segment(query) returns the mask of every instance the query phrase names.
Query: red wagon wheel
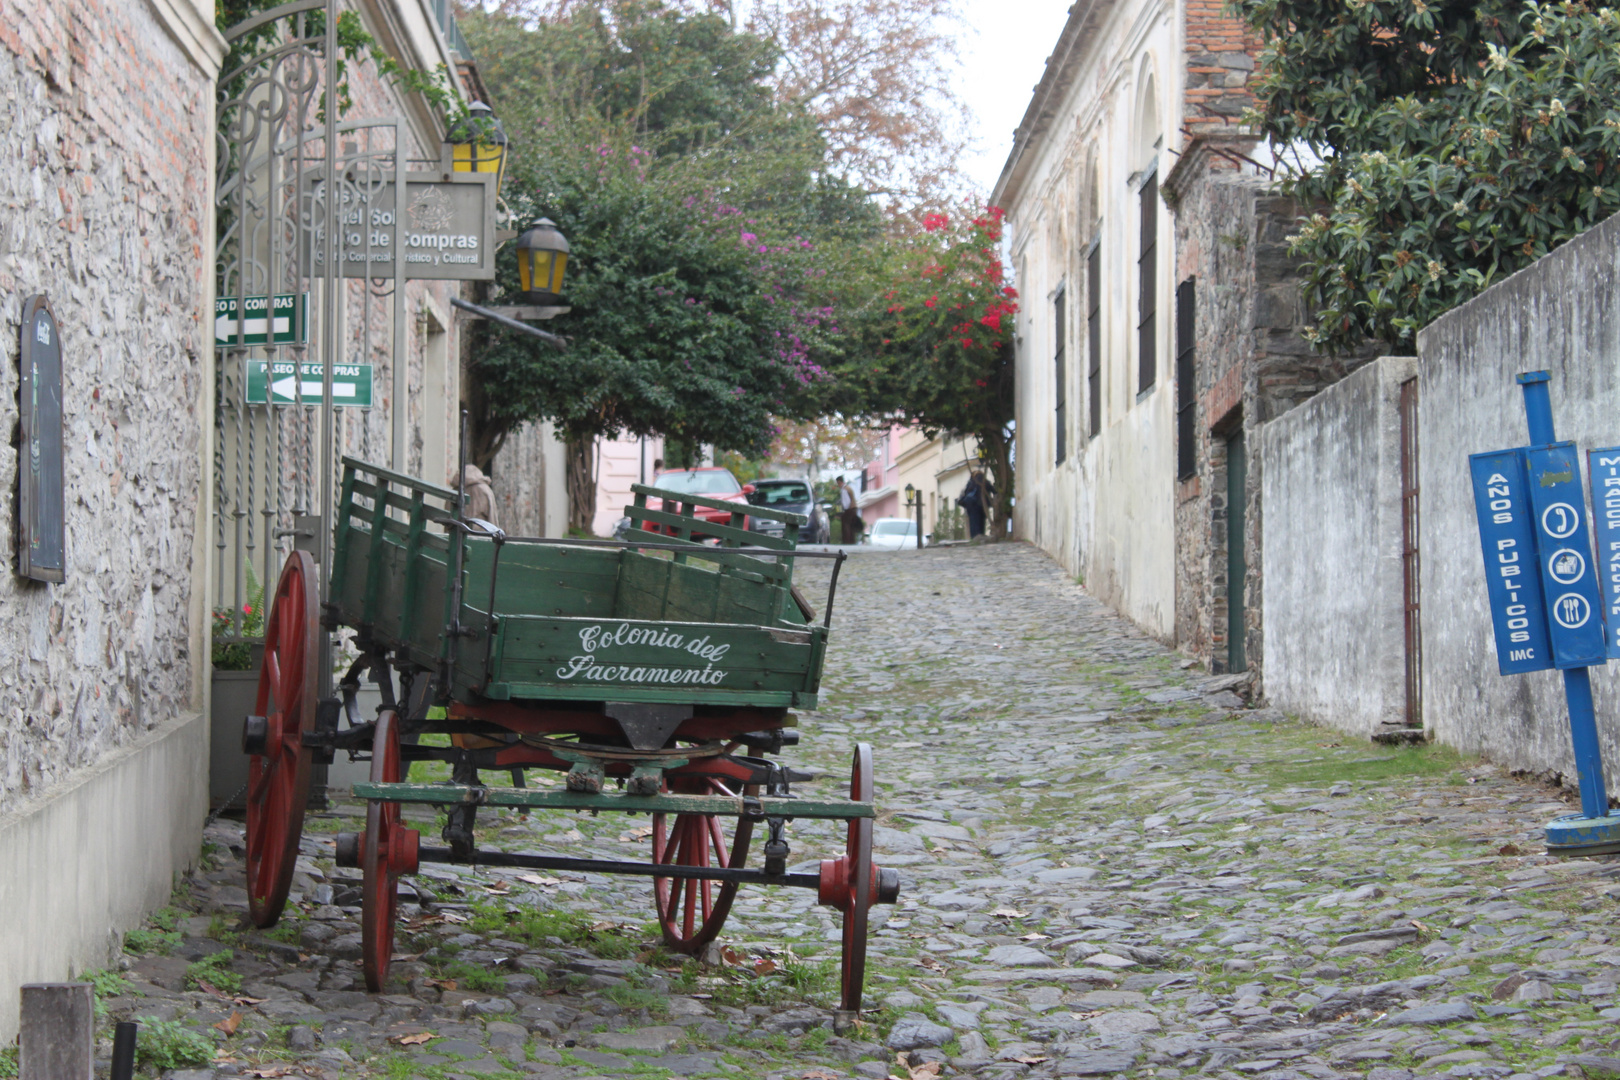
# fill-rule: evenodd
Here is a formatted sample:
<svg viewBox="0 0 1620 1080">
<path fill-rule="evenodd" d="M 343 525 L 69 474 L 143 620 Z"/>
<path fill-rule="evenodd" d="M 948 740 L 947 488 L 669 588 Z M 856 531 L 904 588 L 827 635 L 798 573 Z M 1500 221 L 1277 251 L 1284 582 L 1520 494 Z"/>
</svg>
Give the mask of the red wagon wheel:
<svg viewBox="0 0 1620 1080">
<path fill-rule="evenodd" d="M 418 871 L 419 832 L 401 825 L 400 803 L 373 799 L 368 804 L 366 829 L 358 841 L 363 872 L 362 899 L 362 965 L 367 988 L 381 993 L 386 983 L 393 952 L 397 907 L 397 882 L 400 875 Z M 392 783 L 401 780 L 400 744 L 397 714 L 390 710 L 381 712 L 376 723 L 369 780 L 375 783 Z"/>
<path fill-rule="evenodd" d="M 655 905 L 666 944 L 674 951 L 694 955 L 717 936 L 728 915 L 739 885 L 735 883 L 700 879 L 653 878 Z M 665 813 L 652 814 L 652 855 L 654 864 L 730 868 L 745 865 L 754 823 L 738 818 L 728 850 L 721 816 L 709 814 L 678 814 L 670 824 Z M 678 778 L 675 793 L 733 796 L 720 780 L 706 777 Z M 743 794 L 757 794 L 757 785 L 746 785 Z"/>
<path fill-rule="evenodd" d="M 302 733 L 314 727 L 317 698 L 318 601 L 313 558 L 304 551 L 291 552 L 278 580 L 267 622 L 254 716 L 244 724 L 243 750 L 250 754 L 247 812 L 247 886 L 251 919 L 258 927 L 270 927 L 280 918 L 294 873 L 310 784 L 311 751 L 303 746 Z"/>
<path fill-rule="evenodd" d="M 876 871 L 873 865 L 873 819 L 855 818 L 848 821 L 845 855 L 837 859 L 823 860 L 821 864 L 819 902 L 843 911 L 841 998 L 843 1011 L 858 1014 L 861 1007 L 867 946 L 869 908 L 876 899 L 874 881 Z M 851 800 L 870 803 L 874 798 L 872 752 L 870 745 L 862 743 L 856 746 L 851 775 Z"/>
</svg>

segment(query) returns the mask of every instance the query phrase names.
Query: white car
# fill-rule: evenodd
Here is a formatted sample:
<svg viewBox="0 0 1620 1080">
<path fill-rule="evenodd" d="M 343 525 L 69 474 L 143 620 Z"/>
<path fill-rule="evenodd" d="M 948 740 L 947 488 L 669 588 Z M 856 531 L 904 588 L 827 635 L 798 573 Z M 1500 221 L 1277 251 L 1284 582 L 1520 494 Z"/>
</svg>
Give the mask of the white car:
<svg viewBox="0 0 1620 1080">
<path fill-rule="evenodd" d="M 913 520 L 905 518 L 892 517 L 879 519 L 871 525 L 864 542 L 872 547 L 890 550 L 913 549 L 918 548 L 917 523 Z"/>
</svg>

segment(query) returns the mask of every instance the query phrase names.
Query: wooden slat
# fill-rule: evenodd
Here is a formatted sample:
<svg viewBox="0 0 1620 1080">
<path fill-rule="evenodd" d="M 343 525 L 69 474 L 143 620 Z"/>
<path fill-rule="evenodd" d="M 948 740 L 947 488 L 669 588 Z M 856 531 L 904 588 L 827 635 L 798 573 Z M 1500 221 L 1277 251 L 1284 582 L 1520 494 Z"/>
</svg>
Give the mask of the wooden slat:
<svg viewBox="0 0 1620 1080">
<path fill-rule="evenodd" d="M 710 508 L 736 511 L 740 507 L 742 512 L 769 519 L 802 526 L 809 522 L 806 516 L 794 513 L 700 495 L 681 493 L 633 483 L 631 490 L 635 495 L 648 498 L 656 498 Z"/>
</svg>

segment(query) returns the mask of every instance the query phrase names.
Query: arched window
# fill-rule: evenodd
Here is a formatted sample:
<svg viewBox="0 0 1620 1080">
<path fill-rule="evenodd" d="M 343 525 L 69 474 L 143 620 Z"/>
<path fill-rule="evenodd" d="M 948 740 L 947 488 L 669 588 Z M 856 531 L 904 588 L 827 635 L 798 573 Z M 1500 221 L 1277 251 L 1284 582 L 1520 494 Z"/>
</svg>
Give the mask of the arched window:
<svg viewBox="0 0 1620 1080">
<path fill-rule="evenodd" d="M 1138 393 L 1145 392 L 1155 385 L 1157 370 L 1157 238 L 1159 229 L 1157 155 L 1161 143 L 1158 102 L 1155 79 L 1150 72 L 1143 81 L 1143 90 L 1139 102 L 1135 134 L 1135 167 L 1140 178 L 1139 185 L 1138 316 L 1137 327 L 1138 368 Z"/>
</svg>

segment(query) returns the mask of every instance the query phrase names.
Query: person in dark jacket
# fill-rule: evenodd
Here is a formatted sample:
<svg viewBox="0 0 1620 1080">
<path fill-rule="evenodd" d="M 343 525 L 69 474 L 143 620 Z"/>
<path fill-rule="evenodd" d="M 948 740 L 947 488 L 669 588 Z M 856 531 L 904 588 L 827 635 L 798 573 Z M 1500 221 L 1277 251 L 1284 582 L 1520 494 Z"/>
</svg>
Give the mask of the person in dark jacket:
<svg viewBox="0 0 1620 1080">
<path fill-rule="evenodd" d="M 994 494 L 994 486 L 987 479 L 982 470 L 973 470 L 962 493 L 958 496 L 957 503 L 966 512 L 970 540 L 978 539 L 985 534 L 986 520 Z"/>
</svg>

